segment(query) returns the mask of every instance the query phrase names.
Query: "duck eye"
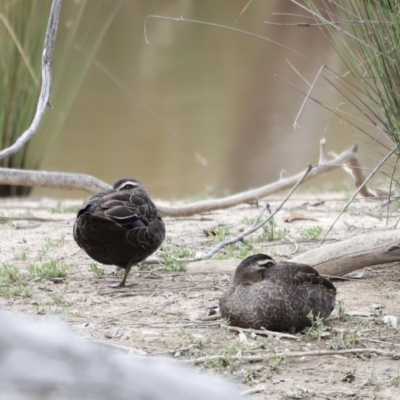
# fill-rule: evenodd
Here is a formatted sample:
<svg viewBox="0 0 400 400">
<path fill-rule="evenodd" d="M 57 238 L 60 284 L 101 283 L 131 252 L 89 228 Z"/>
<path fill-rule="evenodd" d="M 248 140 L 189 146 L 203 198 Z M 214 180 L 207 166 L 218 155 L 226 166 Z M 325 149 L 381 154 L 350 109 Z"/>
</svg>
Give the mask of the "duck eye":
<svg viewBox="0 0 400 400">
<path fill-rule="evenodd" d="M 131 183 L 127 183 L 129 184 L 126 184 L 119 189 L 120 190 L 131 190 L 137 187 L 138 186 Z"/>
<path fill-rule="evenodd" d="M 267 268 L 272 266 L 275 265 L 275 262 L 269 259 L 267 259 L 263 260 L 257 261 L 257 263 L 259 266 Z"/>
</svg>

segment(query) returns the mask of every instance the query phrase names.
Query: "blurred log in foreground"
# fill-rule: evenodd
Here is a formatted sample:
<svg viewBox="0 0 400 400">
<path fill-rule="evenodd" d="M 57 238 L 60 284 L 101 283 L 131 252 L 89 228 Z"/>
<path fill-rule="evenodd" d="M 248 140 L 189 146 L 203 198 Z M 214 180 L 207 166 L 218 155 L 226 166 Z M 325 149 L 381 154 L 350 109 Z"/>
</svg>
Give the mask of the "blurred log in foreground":
<svg viewBox="0 0 400 400">
<path fill-rule="evenodd" d="M 218 382 L 178 365 L 179 362 L 141 357 L 119 356 L 74 337 L 61 327 L 53 324 L 34 323 L 8 316 L 4 312 L 0 312 L 0 323 L 2 327 L 0 331 L 0 400 L 76 400 L 133 400 L 232 400 L 239 399 L 237 390 L 234 386 L 222 381 Z"/>
</svg>

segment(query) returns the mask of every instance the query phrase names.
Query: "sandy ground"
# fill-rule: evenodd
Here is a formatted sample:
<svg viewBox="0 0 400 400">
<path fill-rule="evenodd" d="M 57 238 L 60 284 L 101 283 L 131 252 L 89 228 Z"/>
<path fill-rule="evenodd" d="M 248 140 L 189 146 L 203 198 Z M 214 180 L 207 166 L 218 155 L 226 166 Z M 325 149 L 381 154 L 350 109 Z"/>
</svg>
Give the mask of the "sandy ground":
<svg viewBox="0 0 400 400">
<path fill-rule="evenodd" d="M 188 218 L 165 218 L 167 237 L 162 247 L 152 258 L 155 264 L 142 266 L 132 271 L 128 279 L 136 284 L 122 291 L 107 287 L 121 278 L 111 274 L 112 267 L 96 265 L 75 243 L 71 234 L 77 202 L 44 200 L 0 200 L 1 219 L 0 224 L 0 300 L 2 307 L 40 319 L 56 318 L 65 322 L 77 335 L 100 342 L 116 351 L 178 359 L 214 374 L 222 374 L 239 383 L 245 391 L 251 388 L 252 398 L 272 399 L 398 399 L 400 391 L 400 365 L 398 360 L 367 351 L 361 354 L 307 355 L 295 358 L 272 357 L 275 352 L 311 351 L 318 350 L 377 349 L 400 354 L 400 332 L 384 322 L 385 315 L 400 317 L 400 273 L 397 265 L 370 267 L 362 279 L 335 282 L 338 292 L 338 305 L 329 320 L 297 335 L 297 340 L 256 335 L 250 332 L 239 333 L 226 329 L 222 320 L 212 315 L 230 278 L 224 274 L 193 275 L 177 271 L 181 265 L 167 262 L 168 273 L 159 262 L 173 255 L 207 251 L 225 237 L 232 237 L 249 227 L 262 206 L 248 205 Z M 289 201 L 275 219 L 274 233 L 257 231 L 248 240 L 218 254 L 218 258 L 240 258 L 260 252 L 268 253 L 276 259 L 287 259 L 317 246 L 317 238 L 326 231 L 345 202 L 343 194 L 312 195 L 308 194 Z M 386 229 L 386 209 L 382 209 L 380 201 L 362 200 L 355 201 L 339 221 L 325 243 L 341 240 L 366 232 Z M 299 214 L 310 219 L 285 222 L 288 217 Z M 397 221 L 397 211 L 389 214 L 388 228 Z M 250 362 L 245 356 L 259 356 L 262 361 Z M 280 198 L 270 200 L 272 211 L 280 202 Z M 61 274 L 65 268 L 65 278 L 54 279 L 54 275 Z"/>
</svg>

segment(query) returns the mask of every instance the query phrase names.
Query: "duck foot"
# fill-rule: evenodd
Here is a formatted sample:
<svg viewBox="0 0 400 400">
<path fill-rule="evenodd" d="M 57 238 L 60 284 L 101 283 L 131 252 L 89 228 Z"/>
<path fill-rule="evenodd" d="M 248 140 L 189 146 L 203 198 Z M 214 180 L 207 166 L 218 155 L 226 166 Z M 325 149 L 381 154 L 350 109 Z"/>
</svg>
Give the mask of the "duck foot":
<svg viewBox="0 0 400 400">
<path fill-rule="evenodd" d="M 132 283 L 127 285 L 126 282 L 127 277 L 130 271 L 132 266 L 131 265 L 126 267 L 125 266 L 125 271 L 123 279 L 117 284 L 110 285 L 111 288 L 121 288 L 131 286 L 137 283 Z"/>
<path fill-rule="evenodd" d="M 134 286 L 139 284 L 137 283 L 136 283 L 122 284 L 122 282 L 117 283 L 119 284 L 113 284 L 107 285 L 111 288 L 124 288 Z"/>
</svg>

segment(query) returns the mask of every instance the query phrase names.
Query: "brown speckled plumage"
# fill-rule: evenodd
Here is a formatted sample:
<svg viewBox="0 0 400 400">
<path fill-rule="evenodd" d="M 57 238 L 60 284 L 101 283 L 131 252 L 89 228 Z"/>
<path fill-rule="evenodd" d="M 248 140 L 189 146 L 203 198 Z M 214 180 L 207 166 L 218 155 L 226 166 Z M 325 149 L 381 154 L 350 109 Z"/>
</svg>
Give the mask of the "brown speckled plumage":
<svg viewBox="0 0 400 400">
<path fill-rule="evenodd" d="M 232 278 L 228 289 L 220 299 L 220 310 L 223 317 L 229 319 L 231 324 L 239 327 L 259 329 L 263 327 L 268 330 L 281 331 L 300 330 L 312 324 L 308 316 L 311 312 L 314 317 L 327 318 L 334 309 L 336 293 L 335 287 L 328 279 L 321 277 L 315 269 L 305 264 L 282 262 L 277 263 L 269 256 L 262 254 L 258 254 L 245 258 L 237 268 Z"/>
<path fill-rule="evenodd" d="M 128 274 L 132 266 L 142 261 L 158 249 L 165 237 L 165 227 L 156 207 L 149 197 L 143 185 L 132 179 L 122 179 L 115 183 L 113 189 L 96 194 L 86 199 L 78 211 L 73 231 L 74 238 L 78 245 L 93 259 L 103 264 L 114 265 L 125 269 L 125 276 L 118 286 L 124 286 Z"/>
</svg>

